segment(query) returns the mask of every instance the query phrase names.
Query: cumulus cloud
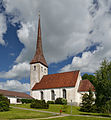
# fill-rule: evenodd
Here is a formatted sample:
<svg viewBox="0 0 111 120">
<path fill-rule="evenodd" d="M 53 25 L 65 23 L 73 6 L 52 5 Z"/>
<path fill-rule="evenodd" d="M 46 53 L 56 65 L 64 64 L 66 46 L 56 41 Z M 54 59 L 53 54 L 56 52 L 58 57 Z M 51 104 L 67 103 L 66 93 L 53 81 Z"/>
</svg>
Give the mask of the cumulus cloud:
<svg viewBox="0 0 111 120">
<path fill-rule="evenodd" d="M 6 22 L 6 18 L 1 12 L 0 15 L 0 44 L 5 45 L 5 41 L 3 39 L 3 35 L 6 31 L 7 29 Z"/>
<path fill-rule="evenodd" d="M 37 13 L 40 9 L 41 13 L 41 24 L 42 30 L 43 46 L 46 59 L 49 64 L 54 62 L 56 63 L 61 61 L 68 58 L 67 57 L 67 56 L 71 56 L 83 51 L 83 50 L 91 44 L 87 39 L 88 32 L 90 24 L 90 17 L 89 13 L 88 8 L 90 4 L 89 0 L 69 0 L 71 1 L 63 0 L 59 1 L 59 0 L 54 1 L 50 0 L 40 0 L 42 1 L 36 0 L 31 1 L 29 0 L 23 0 L 25 1 L 19 0 L 4 0 L 6 5 L 6 12 L 11 15 L 15 16 L 11 21 L 13 24 L 19 21 L 20 21 L 21 27 L 18 31 L 17 31 L 20 42 L 24 44 L 25 47 L 24 47 L 19 55 L 16 60 L 17 63 L 26 61 L 26 60 L 30 61 L 34 54 L 35 49 L 36 47 L 37 25 L 37 20 L 38 18 Z M 80 47 L 80 44 L 82 44 L 82 47 Z M 22 6 L 21 4 L 22 1 Z"/>
<path fill-rule="evenodd" d="M 96 71 L 97 70 L 99 66 L 101 61 L 105 58 L 108 58 L 106 59 L 111 60 L 111 2 L 110 0 L 104 1 L 106 0 L 96 0 L 96 2 L 90 7 L 90 11 L 92 18 L 91 31 L 87 38 L 88 39 L 93 43 L 97 43 L 99 44 L 96 50 L 92 52 L 88 51 L 89 52 L 84 52 L 82 53 L 82 57 L 74 57 L 71 64 L 67 65 L 59 71 L 66 71 L 70 70 L 79 69 L 83 72 L 92 72 L 92 73 Z"/>
<path fill-rule="evenodd" d="M 16 80 L 8 80 L 5 82 L 0 82 L 0 89 L 2 89 L 14 91 L 25 92 L 29 92 L 30 88 L 30 84 L 28 83 L 23 83 L 23 84 L 20 82 Z"/>
<path fill-rule="evenodd" d="M 73 58 L 72 63 L 67 65 L 60 70 L 60 72 L 64 72 L 68 71 L 79 70 L 82 72 L 86 72 L 93 73 L 97 70 L 100 64 L 103 59 L 103 57 L 101 56 L 99 56 L 99 52 L 103 49 L 102 47 L 98 47 L 97 50 L 96 50 L 92 52 L 88 51 L 89 52 L 84 52 L 81 57 L 75 57 Z"/>
<path fill-rule="evenodd" d="M 42 35 L 44 52 L 48 63 L 57 63 L 63 60 L 67 59 L 68 56 L 74 56 L 72 63 L 68 65 L 61 69 L 61 71 L 76 69 L 79 69 L 84 72 L 94 72 L 97 68 L 98 67 L 101 60 L 106 57 L 110 60 L 111 60 L 111 48 L 110 46 L 111 42 L 110 37 L 111 39 L 111 0 L 75 0 L 66 1 L 68 0 L 58 0 L 54 1 L 50 0 L 40 0 L 42 1 L 36 0 L 31 1 L 29 0 L 4 0 L 6 9 L 6 13 L 11 15 L 14 16 L 13 19 L 10 19 L 10 23 L 14 24 L 19 22 L 21 26 L 19 30 L 17 30 L 17 34 L 20 41 L 20 42 L 24 44 L 24 48 L 21 51 L 19 55 L 16 59 L 17 66 L 27 61 L 29 62 L 32 58 L 33 57 L 36 46 L 37 26 L 37 13 L 40 9 L 41 13 L 41 21 Z M 97 49 L 92 52 L 88 51 L 87 52 L 83 52 L 86 48 L 95 44 L 98 43 L 98 45 Z M 13 66 L 12 69 L 4 73 L 6 73 L 3 77 L 8 78 L 9 74 L 12 70 L 13 71 L 14 75 Z M 75 57 L 75 55 L 83 51 L 82 56 L 83 57 Z M 16 72 L 15 76 L 19 76 Z M 22 72 L 20 76 L 23 76 Z M 3 75 L 0 74 L 0 76 L 3 76 Z"/>
<path fill-rule="evenodd" d="M 18 63 L 18 64 L 13 66 L 12 69 L 11 69 L 7 72 L 0 72 L 0 78 L 12 79 L 17 78 L 15 79 L 20 79 L 24 77 L 29 77 L 30 71 L 30 65 L 28 63 L 24 62 L 25 63 Z"/>
</svg>

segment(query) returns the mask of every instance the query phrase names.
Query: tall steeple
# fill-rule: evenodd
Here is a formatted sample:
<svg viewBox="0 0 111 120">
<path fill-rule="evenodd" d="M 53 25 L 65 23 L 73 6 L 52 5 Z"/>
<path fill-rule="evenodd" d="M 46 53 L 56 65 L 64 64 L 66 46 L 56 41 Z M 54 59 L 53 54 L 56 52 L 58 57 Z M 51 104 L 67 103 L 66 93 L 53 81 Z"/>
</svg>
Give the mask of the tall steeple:
<svg viewBox="0 0 111 120">
<path fill-rule="evenodd" d="M 46 62 L 45 58 L 43 54 L 42 43 L 41 32 L 40 19 L 40 12 L 39 14 L 38 27 L 38 33 L 37 40 L 36 51 L 34 56 L 31 62 L 30 63 L 30 64 L 39 63 L 40 63 L 46 66 L 47 68 L 48 66 Z"/>
</svg>

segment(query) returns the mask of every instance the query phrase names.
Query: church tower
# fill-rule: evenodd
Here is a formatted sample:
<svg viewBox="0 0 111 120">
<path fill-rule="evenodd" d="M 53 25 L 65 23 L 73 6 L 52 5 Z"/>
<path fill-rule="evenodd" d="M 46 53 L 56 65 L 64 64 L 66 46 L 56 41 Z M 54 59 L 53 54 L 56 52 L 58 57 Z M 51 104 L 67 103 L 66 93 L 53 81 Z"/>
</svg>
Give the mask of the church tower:
<svg viewBox="0 0 111 120">
<path fill-rule="evenodd" d="M 44 57 L 42 46 L 41 30 L 40 21 L 40 15 L 39 13 L 38 28 L 38 33 L 37 40 L 36 51 L 34 56 L 30 63 L 30 89 L 32 89 L 37 82 L 38 84 L 43 76 L 48 74 L 48 66 Z"/>
</svg>

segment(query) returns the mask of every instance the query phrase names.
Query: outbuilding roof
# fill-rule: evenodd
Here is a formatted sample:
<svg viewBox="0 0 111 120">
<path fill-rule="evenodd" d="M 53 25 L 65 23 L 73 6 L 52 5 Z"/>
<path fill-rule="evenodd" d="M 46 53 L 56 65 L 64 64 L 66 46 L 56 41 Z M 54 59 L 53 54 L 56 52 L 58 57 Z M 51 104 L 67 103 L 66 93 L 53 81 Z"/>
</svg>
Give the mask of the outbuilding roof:
<svg viewBox="0 0 111 120">
<path fill-rule="evenodd" d="M 54 88 L 69 87 L 74 87 L 78 78 L 79 73 L 79 69 L 78 71 L 67 72 L 52 74 L 48 75 L 44 75 L 40 82 L 35 84 L 33 88 L 31 89 L 34 90 L 47 89 Z"/>
<path fill-rule="evenodd" d="M 0 89 L 0 94 L 3 94 L 5 96 L 17 97 L 22 98 L 27 98 L 31 99 L 32 97 L 29 95 L 25 93 L 13 91 L 3 90 Z"/>
<path fill-rule="evenodd" d="M 81 80 L 80 83 L 79 87 L 78 92 L 87 92 L 91 89 L 93 91 L 95 91 L 95 89 L 93 85 L 90 81 L 86 79 L 87 80 Z"/>
</svg>

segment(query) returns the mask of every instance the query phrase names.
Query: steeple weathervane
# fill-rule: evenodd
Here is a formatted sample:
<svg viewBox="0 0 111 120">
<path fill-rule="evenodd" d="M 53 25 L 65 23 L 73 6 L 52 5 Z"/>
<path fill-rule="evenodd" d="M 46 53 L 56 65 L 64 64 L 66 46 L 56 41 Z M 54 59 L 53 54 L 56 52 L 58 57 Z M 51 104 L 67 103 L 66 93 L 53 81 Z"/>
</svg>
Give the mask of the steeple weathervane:
<svg viewBox="0 0 111 120">
<path fill-rule="evenodd" d="M 40 63 L 46 66 L 47 68 L 48 66 L 45 59 L 43 54 L 42 43 L 41 32 L 40 19 L 40 12 L 39 10 L 39 14 L 38 27 L 38 33 L 37 40 L 36 51 L 34 57 L 30 63 L 31 64 L 36 63 Z"/>
</svg>

